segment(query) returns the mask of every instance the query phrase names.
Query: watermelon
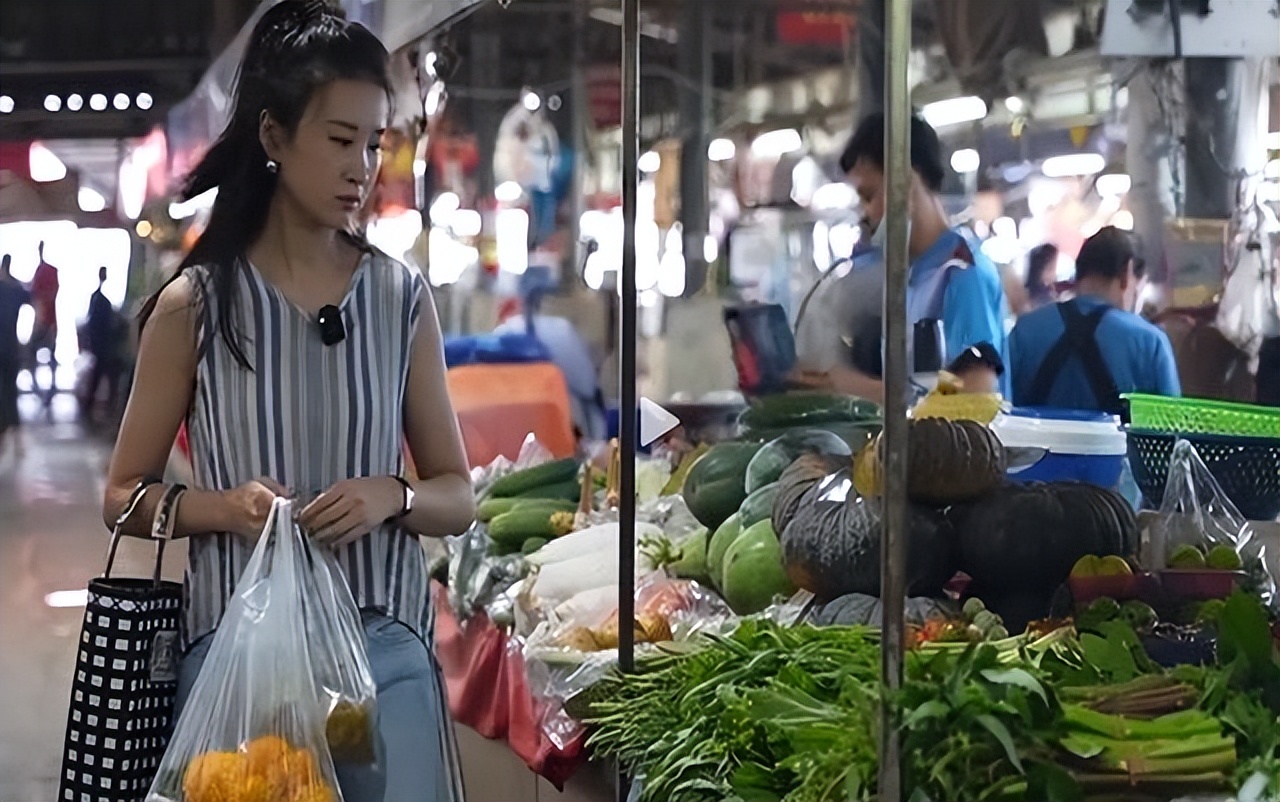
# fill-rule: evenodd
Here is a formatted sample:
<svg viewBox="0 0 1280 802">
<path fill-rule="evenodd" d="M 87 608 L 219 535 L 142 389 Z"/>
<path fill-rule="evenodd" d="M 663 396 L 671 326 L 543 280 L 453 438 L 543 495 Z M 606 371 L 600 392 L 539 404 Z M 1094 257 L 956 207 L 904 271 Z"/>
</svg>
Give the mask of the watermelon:
<svg viewBox="0 0 1280 802">
<path fill-rule="evenodd" d="M 804 454 L 811 453 L 852 458 L 852 450 L 846 442 L 831 432 L 819 429 L 799 429 L 783 435 L 763 446 L 752 458 L 748 464 L 745 477 L 745 490 L 749 494 L 778 480 L 787 467 Z"/>
<path fill-rule="evenodd" d="M 740 615 L 748 615 L 760 612 L 769 606 L 777 595 L 789 596 L 796 591 L 782 564 L 781 547 L 769 520 L 765 519 L 743 532 L 728 549 L 724 558 L 722 592 L 732 610 Z"/>
<path fill-rule="evenodd" d="M 706 559 L 708 574 L 712 583 L 717 589 L 721 589 L 723 585 L 723 570 L 724 557 L 728 549 L 742 532 L 739 515 L 735 512 L 716 530 L 709 540 Z"/>
<path fill-rule="evenodd" d="M 729 442 L 715 445 L 691 467 L 684 483 L 683 496 L 688 509 L 700 523 L 712 530 L 717 528 L 738 509 L 747 496 L 745 488 L 745 477 L 747 466 L 760 448 L 760 444 Z"/>
</svg>

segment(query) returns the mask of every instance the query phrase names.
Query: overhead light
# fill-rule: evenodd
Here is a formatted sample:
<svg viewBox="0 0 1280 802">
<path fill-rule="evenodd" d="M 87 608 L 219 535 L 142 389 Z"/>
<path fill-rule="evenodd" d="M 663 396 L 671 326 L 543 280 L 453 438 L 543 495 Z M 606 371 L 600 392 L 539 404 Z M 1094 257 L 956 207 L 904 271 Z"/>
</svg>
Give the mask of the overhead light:
<svg viewBox="0 0 1280 802">
<path fill-rule="evenodd" d="M 977 150 L 970 148 L 956 150 L 952 155 L 950 163 L 953 170 L 958 173 L 963 174 L 968 174 L 977 172 L 980 167 L 981 161 L 980 155 Z"/>
<path fill-rule="evenodd" d="M 29 168 L 31 179 L 37 182 L 46 182 L 59 181 L 66 177 L 67 171 L 65 166 L 58 156 L 41 143 L 33 142 L 29 149 Z"/>
<path fill-rule="evenodd" d="M 12 113 L 15 107 L 15 103 L 12 97 L 7 95 L 0 95 L 0 113 L 7 114 Z"/>
<path fill-rule="evenodd" d="M 147 220 L 143 219 L 138 221 L 135 227 L 135 233 L 141 238 L 147 238 L 153 233 L 153 225 Z"/>
<path fill-rule="evenodd" d="M 934 102 L 926 105 L 922 110 L 923 117 L 930 125 L 936 128 L 980 120 L 986 117 L 988 110 L 986 102 L 977 96 L 963 96 Z"/>
<path fill-rule="evenodd" d="M 1273 159 L 1264 166 L 1264 178 L 1275 181 L 1276 180 L 1280 180 L 1280 159 Z"/>
<path fill-rule="evenodd" d="M 152 97 L 149 93 L 143 92 L 136 96 L 135 101 L 138 108 L 145 111 L 151 109 L 154 101 Z"/>
<path fill-rule="evenodd" d="M 661 156 L 655 151 L 650 150 L 641 155 L 638 160 L 637 165 L 640 172 L 650 174 L 658 172 L 661 166 Z"/>
<path fill-rule="evenodd" d="M 414 176 L 419 178 L 425 176 L 428 166 L 426 160 L 421 158 L 415 158 L 413 164 L 412 168 Z"/>
<path fill-rule="evenodd" d="M 1266 146 L 1268 150 L 1280 150 L 1280 131 L 1273 131 L 1268 134 L 1266 138 Z"/>
<path fill-rule="evenodd" d="M 102 194 L 89 187 L 81 186 L 78 191 L 78 204 L 81 210 L 85 212 L 98 212 L 103 211 L 106 207 L 106 200 Z"/>
<path fill-rule="evenodd" d="M 1094 153 L 1080 153 L 1051 157 L 1045 160 L 1042 166 L 1042 172 L 1046 177 L 1059 178 L 1094 175 L 1103 171 L 1106 167 L 1106 160 L 1102 155 Z"/>
<path fill-rule="evenodd" d="M 1131 179 L 1129 175 L 1120 173 L 1099 175 L 1096 181 L 1097 192 L 1104 197 L 1117 197 L 1128 192 L 1131 186 Z"/>
<path fill-rule="evenodd" d="M 1134 226 L 1134 219 L 1131 211 L 1122 209 L 1116 212 L 1111 219 L 1111 224 L 1117 228 L 1128 231 L 1132 231 Z"/>
<path fill-rule="evenodd" d="M 100 93 L 95 93 L 90 97 L 89 102 L 90 108 L 95 111 L 103 111 L 107 108 L 108 102 L 106 96 Z"/>
<path fill-rule="evenodd" d="M 59 112 L 63 104 L 61 99 L 58 95 L 52 94 L 48 94 L 44 100 L 44 108 L 51 113 Z"/>
<path fill-rule="evenodd" d="M 1004 102 L 1006 108 L 1009 113 L 1015 115 L 1021 114 L 1025 109 L 1025 103 L 1022 98 L 1015 95 L 1006 98 Z"/>
<path fill-rule="evenodd" d="M 846 182 L 833 182 L 824 185 L 815 190 L 811 199 L 811 208 L 817 211 L 825 211 L 848 210 L 855 206 L 857 198 L 855 188 Z"/>
<path fill-rule="evenodd" d="M 83 107 L 84 101 L 81 95 L 77 94 L 72 94 L 67 97 L 66 103 L 66 107 L 69 111 L 76 112 L 80 111 Z"/>
<path fill-rule="evenodd" d="M 130 105 L 130 99 L 125 93 L 117 93 L 113 99 L 113 105 L 115 109 L 122 111 L 127 110 Z"/>
<path fill-rule="evenodd" d="M 460 199 L 458 195 L 452 192 L 444 192 L 438 196 L 429 208 L 429 218 L 432 224 L 438 226 L 445 226 L 449 225 L 453 215 L 460 207 Z"/>
<path fill-rule="evenodd" d="M 536 112 L 541 108 L 542 102 L 541 98 L 533 91 L 526 91 L 522 96 L 522 103 L 525 109 L 530 112 Z"/>
<path fill-rule="evenodd" d="M 505 203 L 517 203 L 523 195 L 523 189 L 519 184 L 513 181 L 508 181 L 502 183 L 495 188 L 495 198 L 499 201 Z"/>
<path fill-rule="evenodd" d="M 424 102 L 424 111 L 427 117 L 434 116 L 440 108 L 443 102 L 446 93 L 445 86 L 442 82 L 438 82 L 431 87 Z"/>
<path fill-rule="evenodd" d="M 794 129 L 781 129 L 764 133 L 755 138 L 751 146 L 752 155 L 759 159 L 779 158 L 786 154 L 803 149 L 803 143 L 800 133 Z"/>
<path fill-rule="evenodd" d="M 482 232 L 483 220 L 481 215 L 478 211 L 470 209 L 458 209 L 450 216 L 449 225 L 455 235 L 461 237 L 476 237 Z"/>
<path fill-rule="evenodd" d="M 437 68 L 438 54 L 434 51 L 429 51 L 424 57 L 423 62 L 424 68 L 430 77 L 434 78 L 438 76 Z"/>
<path fill-rule="evenodd" d="M 721 162 L 731 160 L 736 156 L 736 148 L 735 144 L 732 140 L 725 138 L 717 138 L 710 142 L 708 148 L 708 160 L 715 162 Z"/>
<path fill-rule="evenodd" d="M 217 196 L 217 188 L 215 187 L 189 200 L 177 203 L 171 203 L 168 208 L 170 218 L 174 220 L 181 220 L 192 216 L 204 209 L 211 208 Z"/>
<path fill-rule="evenodd" d="M 497 211 L 495 244 L 499 270 L 516 275 L 521 275 L 527 271 L 529 260 L 529 251 L 528 242 L 530 218 L 525 210 L 518 208 L 510 208 Z"/>
<path fill-rule="evenodd" d="M 704 262 L 711 264 L 717 261 L 719 254 L 719 244 L 717 238 L 711 234 L 707 234 L 704 240 L 703 254 Z"/>
</svg>

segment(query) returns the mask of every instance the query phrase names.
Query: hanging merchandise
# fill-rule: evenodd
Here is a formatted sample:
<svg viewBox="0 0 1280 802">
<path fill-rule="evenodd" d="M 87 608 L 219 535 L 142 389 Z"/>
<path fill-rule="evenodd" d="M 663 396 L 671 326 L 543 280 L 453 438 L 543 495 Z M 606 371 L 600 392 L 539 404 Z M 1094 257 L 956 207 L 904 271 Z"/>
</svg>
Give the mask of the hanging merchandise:
<svg viewBox="0 0 1280 802">
<path fill-rule="evenodd" d="M 1226 278 L 1215 324 L 1225 337 L 1249 356 L 1251 363 L 1251 372 L 1257 373 L 1259 352 L 1264 338 L 1280 336 L 1280 273 L 1278 273 L 1276 243 L 1280 235 L 1280 222 L 1273 211 L 1260 202 L 1256 195 L 1249 206 L 1236 210 L 1230 223 L 1226 254 Z"/>
</svg>

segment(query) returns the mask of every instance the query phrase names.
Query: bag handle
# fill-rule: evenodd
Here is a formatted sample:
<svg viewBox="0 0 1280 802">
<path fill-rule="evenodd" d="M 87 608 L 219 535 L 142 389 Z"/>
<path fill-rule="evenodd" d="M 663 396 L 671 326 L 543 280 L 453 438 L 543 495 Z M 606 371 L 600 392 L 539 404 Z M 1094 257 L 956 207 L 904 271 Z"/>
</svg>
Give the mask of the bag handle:
<svg viewBox="0 0 1280 802">
<path fill-rule="evenodd" d="M 135 513 L 147 490 L 154 485 L 161 484 L 160 480 L 152 478 L 143 478 L 133 490 L 123 511 L 117 519 L 113 530 L 103 577 L 109 579 L 114 563 L 125 523 Z M 156 540 L 156 557 L 153 577 L 154 587 L 159 587 L 161 580 L 163 554 L 166 540 L 161 537 L 155 537 L 154 524 L 152 535 L 146 539 Z M 157 511 L 157 521 L 160 517 L 159 513 L 171 505 L 181 485 L 175 485 L 168 489 Z"/>
</svg>

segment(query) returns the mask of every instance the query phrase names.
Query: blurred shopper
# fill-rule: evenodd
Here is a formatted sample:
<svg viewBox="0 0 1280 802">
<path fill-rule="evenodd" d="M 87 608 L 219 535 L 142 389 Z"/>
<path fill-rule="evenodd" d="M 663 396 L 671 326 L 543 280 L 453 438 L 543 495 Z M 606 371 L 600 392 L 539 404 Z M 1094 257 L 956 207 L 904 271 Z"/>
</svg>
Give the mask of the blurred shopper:
<svg viewBox="0 0 1280 802">
<path fill-rule="evenodd" d="M 909 255 L 912 261 L 907 292 L 909 323 L 930 319 L 943 321 L 948 363 L 969 347 L 984 342 L 1004 354 L 1006 338 L 1004 326 L 1007 305 L 999 271 L 981 251 L 976 237 L 965 228 L 953 228 L 940 198 L 946 169 L 938 136 L 933 128 L 918 115 L 911 118 L 910 160 L 912 169 L 909 199 Z M 867 116 L 857 127 L 842 156 L 840 165 L 857 191 L 873 244 L 883 243 L 885 204 L 885 115 L 877 113 Z M 841 392 L 881 401 L 885 392 L 882 379 L 851 365 L 841 365 L 826 371 L 801 370 L 794 378 L 798 385 Z M 868 346 L 852 343 L 853 350 L 879 352 L 878 320 L 853 321 L 849 330 L 875 341 Z M 878 267 L 883 285 L 883 262 Z"/>
<path fill-rule="evenodd" d="M 115 417 L 119 385 L 124 370 L 123 349 L 123 321 L 117 310 L 102 291 L 107 279 L 107 269 L 103 266 L 99 271 L 99 286 L 90 298 L 88 314 L 84 329 L 87 350 L 94 360 L 80 405 L 82 417 L 91 424 L 95 421 L 94 411 L 104 382 L 108 390 L 105 408 L 109 418 Z"/>
<path fill-rule="evenodd" d="M 31 294 L 11 274 L 11 255 L 5 254 L 0 259 L 0 455 L 6 450 L 11 437 L 17 442 L 19 421 L 17 377 L 22 365 L 21 348 L 17 332 L 18 317 L 22 307 L 31 303 Z"/>
<path fill-rule="evenodd" d="M 1027 256 L 1027 270 L 1023 288 L 1025 295 L 1020 299 L 1021 304 L 1015 306 L 1015 311 L 1019 316 L 1057 302 L 1057 267 L 1060 250 L 1053 244 L 1046 243 L 1032 249 Z"/>
<path fill-rule="evenodd" d="M 1137 303 L 1145 267 L 1133 235 L 1114 227 L 1105 227 L 1085 242 L 1076 260 L 1076 298 L 1037 310 L 1021 318 L 1011 333 L 1010 344 L 1014 404 L 1026 406 L 1044 406 L 1122 414 L 1120 394 L 1132 391 L 1178 397 L 1182 392 L 1172 349 L 1166 333 L 1130 311 Z"/>
<path fill-rule="evenodd" d="M 28 345 L 30 356 L 30 365 L 34 386 L 41 350 L 47 350 L 50 375 L 49 385 L 44 392 L 44 405 L 48 411 L 57 392 L 57 337 L 58 333 L 57 310 L 57 298 L 60 290 L 59 271 L 45 259 L 45 242 L 38 244 L 39 261 L 30 288 L 35 315 L 32 332 Z"/>
<path fill-rule="evenodd" d="M 176 536 L 190 538 L 184 601 L 186 651 L 179 666 L 176 718 L 189 697 L 222 617 L 278 495 L 312 499 L 297 516 L 314 541 L 333 549 L 362 612 L 368 653 L 378 694 L 378 766 L 338 766 L 341 797 L 348 802 L 453 801 L 462 795 L 444 685 L 430 647 L 433 622 L 426 557 L 418 536 L 439 537 L 465 532 L 475 513 L 469 470 L 447 390 L 440 329 L 430 289 L 421 275 L 374 249 L 352 225 L 380 170 L 380 136 L 389 123 L 392 92 L 388 52 L 374 35 L 319 1 L 285 0 L 265 11 L 247 42 L 227 127 L 187 180 L 186 198 L 219 188 L 208 225 L 175 276 L 144 309 L 135 380 L 110 468 L 103 517 L 113 522 L 144 478 L 161 475 L 181 424 L 186 421 L 195 480 L 190 489 L 150 487 L 124 527 L 127 534 L 146 534 L 163 499 L 172 503 Z M 406 475 L 404 443 L 417 469 Z"/>
</svg>

